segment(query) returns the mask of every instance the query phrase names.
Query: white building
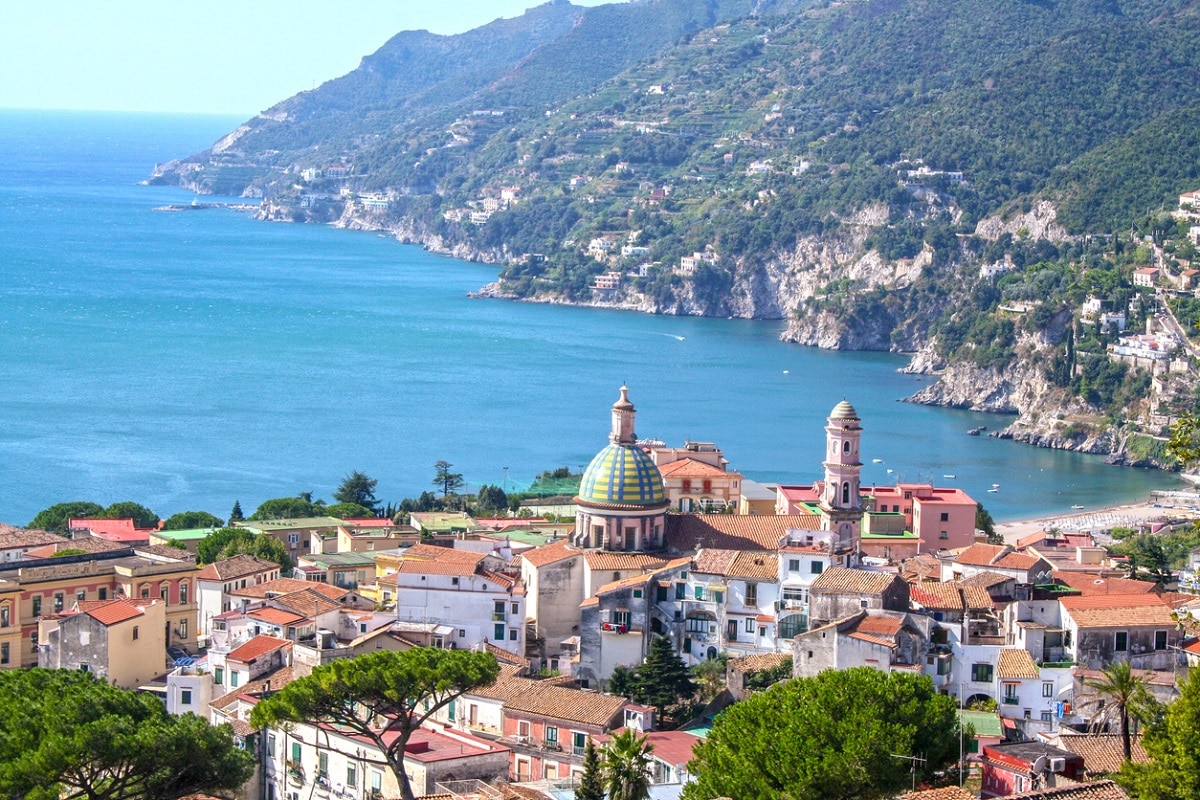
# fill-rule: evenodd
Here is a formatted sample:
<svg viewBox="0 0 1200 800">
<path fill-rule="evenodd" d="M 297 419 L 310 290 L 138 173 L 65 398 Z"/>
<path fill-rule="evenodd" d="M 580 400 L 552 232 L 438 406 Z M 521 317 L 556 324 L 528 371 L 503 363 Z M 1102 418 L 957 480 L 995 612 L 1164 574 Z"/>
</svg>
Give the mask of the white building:
<svg viewBox="0 0 1200 800">
<path fill-rule="evenodd" d="M 206 637 L 211 634 L 211 622 L 214 617 L 230 610 L 235 606 L 230 594 L 237 590 L 262 584 L 280 577 L 280 565 L 250 555 L 242 554 L 207 565 L 197 573 L 198 614 L 199 618 L 199 635 Z"/>
</svg>

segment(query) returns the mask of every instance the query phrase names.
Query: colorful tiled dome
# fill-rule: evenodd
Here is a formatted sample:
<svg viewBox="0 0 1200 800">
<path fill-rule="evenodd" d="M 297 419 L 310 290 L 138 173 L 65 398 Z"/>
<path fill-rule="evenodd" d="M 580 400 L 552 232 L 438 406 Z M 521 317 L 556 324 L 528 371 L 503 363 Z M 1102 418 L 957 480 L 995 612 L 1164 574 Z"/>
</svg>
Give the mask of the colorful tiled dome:
<svg viewBox="0 0 1200 800">
<path fill-rule="evenodd" d="M 641 506 L 649 507 L 666 504 L 667 500 L 661 473 L 646 452 L 639 447 L 614 443 L 607 446 L 596 455 L 584 472 L 577 500 L 587 504 L 604 505 Z"/>
</svg>

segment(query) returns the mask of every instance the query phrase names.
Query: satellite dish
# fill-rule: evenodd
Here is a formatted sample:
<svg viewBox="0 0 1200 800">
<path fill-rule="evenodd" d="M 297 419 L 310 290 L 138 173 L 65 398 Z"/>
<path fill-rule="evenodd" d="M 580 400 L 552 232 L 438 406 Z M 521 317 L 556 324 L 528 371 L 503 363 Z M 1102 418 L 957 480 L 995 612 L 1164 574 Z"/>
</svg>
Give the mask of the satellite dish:
<svg viewBox="0 0 1200 800">
<path fill-rule="evenodd" d="M 1032 772 L 1035 776 L 1040 774 L 1045 771 L 1047 758 L 1044 754 L 1035 760 L 1032 765 Z"/>
</svg>

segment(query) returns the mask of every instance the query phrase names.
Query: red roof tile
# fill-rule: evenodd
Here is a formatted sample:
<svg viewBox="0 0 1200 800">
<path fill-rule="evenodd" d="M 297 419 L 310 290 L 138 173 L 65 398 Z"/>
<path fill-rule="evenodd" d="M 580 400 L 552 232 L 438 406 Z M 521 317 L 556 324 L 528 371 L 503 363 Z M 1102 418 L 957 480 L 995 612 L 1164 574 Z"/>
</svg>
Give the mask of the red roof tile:
<svg viewBox="0 0 1200 800">
<path fill-rule="evenodd" d="M 86 609 L 80 608 L 81 612 L 95 619 L 105 626 L 111 626 L 144 615 L 143 609 L 127 599 L 117 599 L 108 601 L 102 601 Z"/>
<path fill-rule="evenodd" d="M 227 660 L 231 660 L 243 662 L 250 662 L 266 654 L 284 647 L 290 647 L 292 643 L 288 640 L 266 635 L 258 635 L 248 641 L 226 655 Z"/>
</svg>

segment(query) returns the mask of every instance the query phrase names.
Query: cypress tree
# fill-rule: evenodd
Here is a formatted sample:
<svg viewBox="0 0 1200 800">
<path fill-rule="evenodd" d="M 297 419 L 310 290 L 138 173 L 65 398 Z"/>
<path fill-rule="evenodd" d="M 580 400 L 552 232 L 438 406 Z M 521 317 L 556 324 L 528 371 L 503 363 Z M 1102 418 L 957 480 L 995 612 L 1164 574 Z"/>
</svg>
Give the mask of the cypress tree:
<svg viewBox="0 0 1200 800">
<path fill-rule="evenodd" d="M 586 741 L 583 769 L 583 773 L 574 794 L 575 800 L 605 800 L 605 792 L 603 784 L 603 773 L 600 755 L 590 737 Z"/>
<path fill-rule="evenodd" d="M 674 651 L 668 639 L 660 635 L 652 640 L 646 659 L 637 669 L 637 700 L 662 710 L 682 699 L 689 699 L 695 694 L 696 688 L 690 672 L 682 659 Z"/>
</svg>

